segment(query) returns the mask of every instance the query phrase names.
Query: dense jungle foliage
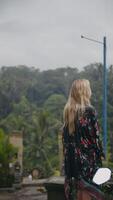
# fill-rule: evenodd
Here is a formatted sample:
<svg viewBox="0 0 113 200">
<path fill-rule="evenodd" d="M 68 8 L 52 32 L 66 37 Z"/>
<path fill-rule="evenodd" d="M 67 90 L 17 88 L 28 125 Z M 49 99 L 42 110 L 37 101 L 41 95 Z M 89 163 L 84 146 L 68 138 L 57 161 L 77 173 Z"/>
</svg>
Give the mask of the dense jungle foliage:
<svg viewBox="0 0 113 200">
<path fill-rule="evenodd" d="M 66 102 L 68 95 L 69 89 L 73 80 L 80 78 L 85 78 L 90 80 L 92 91 L 92 103 L 98 111 L 98 116 L 100 124 L 101 130 L 101 139 L 102 137 L 102 103 L 103 81 L 102 79 L 103 75 L 103 68 L 102 64 L 98 63 L 94 63 L 84 67 L 82 71 L 80 71 L 76 68 L 68 67 L 64 68 L 60 68 L 53 70 L 41 71 L 34 67 L 30 68 L 26 66 L 5 67 L 5 66 L 0 69 L 0 128 L 4 131 L 6 135 L 9 135 L 12 131 L 17 130 L 23 132 L 24 144 L 24 169 L 31 169 L 37 167 L 43 171 L 43 176 L 48 176 L 55 173 L 56 170 L 59 170 L 59 156 L 58 135 L 63 122 L 62 116 L 63 108 Z M 108 142 L 107 163 L 113 168 L 113 130 L 112 126 L 113 122 L 113 66 L 108 67 L 108 89 L 107 94 L 108 104 L 107 102 L 108 116 L 107 126 L 108 134 Z"/>
</svg>

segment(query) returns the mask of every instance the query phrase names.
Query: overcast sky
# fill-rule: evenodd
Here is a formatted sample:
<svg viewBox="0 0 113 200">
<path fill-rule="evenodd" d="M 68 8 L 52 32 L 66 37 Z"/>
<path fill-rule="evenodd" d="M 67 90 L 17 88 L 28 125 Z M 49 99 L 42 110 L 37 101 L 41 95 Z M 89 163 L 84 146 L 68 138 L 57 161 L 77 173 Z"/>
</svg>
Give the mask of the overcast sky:
<svg viewBox="0 0 113 200">
<path fill-rule="evenodd" d="M 0 66 L 5 66 L 23 65 L 34 66 L 40 68 L 41 70 L 52 69 L 59 67 L 63 67 L 68 66 L 76 67 L 81 69 L 84 66 L 94 62 L 102 62 L 103 58 L 102 51 L 102 46 L 103 45 L 91 42 L 80 37 L 82 34 L 88 37 L 93 38 L 97 40 L 102 41 L 104 35 L 107 36 L 107 64 L 113 64 L 113 0 L 0 0 Z"/>
</svg>

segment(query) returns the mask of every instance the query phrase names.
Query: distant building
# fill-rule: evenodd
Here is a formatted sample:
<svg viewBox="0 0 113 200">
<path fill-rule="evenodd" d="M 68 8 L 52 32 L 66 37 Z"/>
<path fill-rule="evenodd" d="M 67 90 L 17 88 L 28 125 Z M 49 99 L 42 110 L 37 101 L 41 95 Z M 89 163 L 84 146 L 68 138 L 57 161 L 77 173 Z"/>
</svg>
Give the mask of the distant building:
<svg viewBox="0 0 113 200">
<path fill-rule="evenodd" d="M 10 143 L 15 147 L 19 148 L 18 149 L 18 152 L 15 156 L 15 162 L 17 163 L 18 162 L 19 163 L 21 167 L 21 172 L 23 168 L 23 136 L 22 132 L 18 131 L 14 131 L 10 134 L 9 139 Z"/>
</svg>

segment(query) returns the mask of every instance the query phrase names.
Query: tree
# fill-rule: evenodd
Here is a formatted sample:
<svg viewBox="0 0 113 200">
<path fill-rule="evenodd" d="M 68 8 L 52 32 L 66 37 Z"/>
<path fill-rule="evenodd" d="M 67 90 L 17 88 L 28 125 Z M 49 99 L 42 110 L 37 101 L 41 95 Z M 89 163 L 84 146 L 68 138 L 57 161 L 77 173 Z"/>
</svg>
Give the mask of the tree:
<svg viewBox="0 0 113 200">
<path fill-rule="evenodd" d="M 64 95 L 58 94 L 54 94 L 52 95 L 46 100 L 44 104 L 44 108 L 50 112 L 53 116 L 61 121 L 62 121 L 62 118 L 63 112 L 62 112 L 66 102 L 66 99 Z"/>
<path fill-rule="evenodd" d="M 6 136 L 2 129 L 0 129 L 0 186 L 4 186 L 5 184 L 5 187 L 8 183 L 8 185 L 12 184 L 13 179 L 14 180 L 13 176 L 10 175 L 9 167 L 9 163 L 13 162 L 13 160 L 14 156 L 17 151 L 17 149 L 13 147 L 13 145 L 9 143 L 9 139 L 7 135 Z"/>
<path fill-rule="evenodd" d="M 43 177 L 44 176 L 48 176 L 54 173 L 54 168 L 55 170 L 58 166 L 58 149 L 57 134 L 52 135 L 52 132 L 50 127 L 50 123 L 48 119 L 50 119 L 49 113 L 45 111 L 41 110 L 37 117 L 36 114 L 32 119 L 33 128 L 31 130 L 31 136 L 29 141 L 25 150 L 26 157 L 25 162 L 25 168 L 29 167 L 31 169 L 35 167 L 41 169 Z"/>
</svg>

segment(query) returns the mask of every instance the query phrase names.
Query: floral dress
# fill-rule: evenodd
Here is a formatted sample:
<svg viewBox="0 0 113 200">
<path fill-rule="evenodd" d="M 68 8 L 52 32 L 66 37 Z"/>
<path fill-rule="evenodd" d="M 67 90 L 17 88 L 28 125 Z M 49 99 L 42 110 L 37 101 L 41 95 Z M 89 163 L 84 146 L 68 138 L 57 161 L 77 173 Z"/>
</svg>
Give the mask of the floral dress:
<svg viewBox="0 0 113 200">
<path fill-rule="evenodd" d="M 65 183 L 64 185 L 66 200 L 72 200 L 77 199 L 77 190 L 80 189 L 87 190 L 88 193 L 93 197 L 99 200 L 103 200 L 104 198 L 102 193 L 97 186 L 97 185 L 92 182 L 92 179 L 97 169 L 101 167 L 102 165 L 101 156 L 104 156 L 103 153 L 101 142 L 99 136 L 99 128 L 96 113 L 94 108 L 90 106 L 91 107 L 86 107 L 86 108 L 83 115 L 76 120 L 76 125 L 75 123 L 76 129 L 75 134 L 71 135 L 69 135 L 68 127 L 64 126 L 63 129 L 62 139 L 63 143 L 64 163 Z"/>
</svg>

